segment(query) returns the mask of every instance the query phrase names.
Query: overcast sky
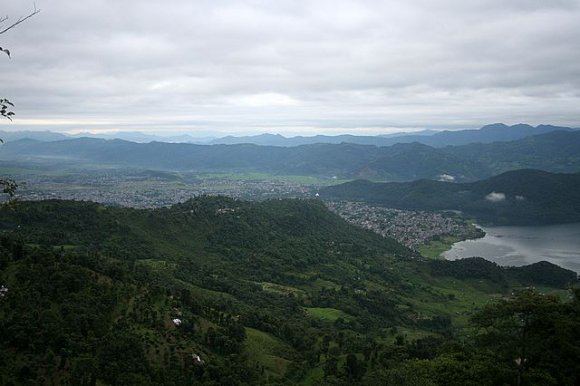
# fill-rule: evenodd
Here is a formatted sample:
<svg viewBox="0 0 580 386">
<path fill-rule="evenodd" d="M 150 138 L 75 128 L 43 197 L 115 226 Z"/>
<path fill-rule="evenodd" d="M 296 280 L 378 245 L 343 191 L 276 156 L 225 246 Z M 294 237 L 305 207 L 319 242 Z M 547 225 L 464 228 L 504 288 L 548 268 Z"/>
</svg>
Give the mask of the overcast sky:
<svg viewBox="0 0 580 386">
<path fill-rule="evenodd" d="M 241 134 L 271 132 L 286 134 L 367 134 L 388 133 L 401 128 L 472 128 L 495 122 L 540 124 L 546 123 L 580 127 L 580 0 L 424 0 L 404 1 L 274 0 L 259 1 L 199 0 L 138 1 L 128 0 L 35 0 L 40 13 L 0 37 L 0 46 L 11 50 L 13 59 L 0 55 L 0 97 L 7 97 L 16 104 L 14 122 L 0 121 L 0 130 L 47 129 L 58 131 L 132 130 L 166 132 L 190 132 L 198 135 Z M 11 17 L 3 26 L 34 9 L 34 1 L 2 0 L 0 14 Z"/>
</svg>

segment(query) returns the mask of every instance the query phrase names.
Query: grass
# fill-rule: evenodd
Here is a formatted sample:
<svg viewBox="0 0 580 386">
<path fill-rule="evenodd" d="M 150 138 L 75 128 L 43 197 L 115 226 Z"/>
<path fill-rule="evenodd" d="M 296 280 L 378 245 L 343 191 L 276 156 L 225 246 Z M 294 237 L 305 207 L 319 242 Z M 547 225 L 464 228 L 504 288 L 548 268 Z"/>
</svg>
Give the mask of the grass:
<svg viewBox="0 0 580 386">
<path fill-rule="evenodd" d="M 422 256 L 430 258 L 440 258 L 441 253 L 448 251 L 454 243 L 455 243 L 463 240 L 460 238 L 449 236 L 445 236 L 440 240 L 436 240 L 432 241 L 427 244 L 419 246 L 418 249 Z"/>
<path fill-rule="evenodd" d="M 305 291 L 293 287 L 285 286 L 273 283 L 266 282 L 262 282 L 261 284 L 263 291 L 270 292 L 282 295 L 286 295 L 293 294 L 301 297 L 306 295 Z"/>
<path fill-rule="evenodd" d="M 316 290 L 327 289 L 338 290 L 342 287 L 340 285 L 334 282 L 325 280 L 319 278 L 310 284 L 310 287 Z"/>
<path fill-rule="evenodd" d="M 144 266 L 157 271 L 165 271 L 169 273 L 173 273 L 178 265 L 176 264 L 165 260 L 147 259 L 136 260 L 136 264 Z"/>
<path fill-rule="evenodd" d="M 319 319 L 333 322 L 340 318 L 347 320 L 352 320 L 353 318 L 352 316 L 340 310 L 333 308 L 304 308 L 310 316 Z"/>
<path fill-rule="evenodd" d="M 315 367 L 309 371 L 305 377 L 301 380 L 300 385 L 309 386 L 314 386 L 318 385 L 323 381 L 324 377 L 324 372 L 323 368 L 319 366 L 320 367 Z"/>
<path fill-rule="evenodd" d="M 277 377 L 283 377 L 287 371 L 288 367 L 292 361 L 287 358 L 291 357 L 291 348 L 281 340 L 257 329 L 250 328 L 246 328 L 246 349 L 248 356 L 249 366 L 256 364 L 263 366 L 265 375 Z"/>
</svg>

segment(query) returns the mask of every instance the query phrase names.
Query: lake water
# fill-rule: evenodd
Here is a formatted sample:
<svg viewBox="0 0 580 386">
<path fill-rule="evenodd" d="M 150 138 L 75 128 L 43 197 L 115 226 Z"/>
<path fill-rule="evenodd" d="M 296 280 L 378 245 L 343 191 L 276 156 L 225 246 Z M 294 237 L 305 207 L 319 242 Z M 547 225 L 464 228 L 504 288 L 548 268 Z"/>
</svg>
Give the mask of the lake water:
<svg viewBox="0 0 580 386">
<path fill-rule="evenodd" d="M 480 227 L 486 232 L 486 236 L 480 239 L 463 241 L 455 244 L 449 251 L 443 253 L 442 256 L 451 260 L 475 256 L 482 257 L 503 266 L 521 266 L 544 260 L 580 273 L 580 223 L 543 226 L 530 226 Z"/>
</svg>

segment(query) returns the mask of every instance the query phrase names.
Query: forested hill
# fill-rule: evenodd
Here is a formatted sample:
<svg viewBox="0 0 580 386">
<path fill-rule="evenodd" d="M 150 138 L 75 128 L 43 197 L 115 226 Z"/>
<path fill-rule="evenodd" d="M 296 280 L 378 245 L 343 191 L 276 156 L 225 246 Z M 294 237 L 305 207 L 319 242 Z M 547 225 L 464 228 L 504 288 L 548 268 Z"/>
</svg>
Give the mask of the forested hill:
<svg viewBox="0 0 580 386">
<path fill-rule="evenodd" d="M 359 180 L 329 187 L 321 190 L 321 198 L 331 200 L 363 201 L 401 209 L 440 210 L 460 210 L 482 221 L 498 224 L 540 224 L 574 222 L 580 221 L 580 174 L 563 174 L 551 173 L 535 170 L 518 170 L 509 172 L 484 180 L 472 183 L 456 183 L 422 180 L 406 183 L 377 183 Z"/>
<path fill-rule="evenodd" d="M 388 147 L 348 144 L 319 144 L 290 147 L 260 146 L 248 144 L 212 146 L 156 142 L 146 143 L 136 143 L 119 140 L 108 140 L 84 138 L 73 140 L 47 142 L 24 140 L 6 143 L 0 147 L 0 159 L 5 160 L 84 163 L 141 167 L 160 170 L 195 171 L 258 171 L 279 174 L 309 175 L 326 177 L 357 178 L 390 181 L 408 181 L 422 178 L 431 179 L 453 179 L 458 182 L 467 182 L 489 177 L 506 171 L 524 168 L 534 168 L 555 172 L 577 172 L 580 168 L 580 131 L 555 131 L 549 133 L 508 142 L 435 148 L 419 143 L 396 144 Z"/>
<path fill-rule="evenodd" d="M 518 372 L 512 365 L 513 354 L 521 349 L 517 342 L 507 348 L 497 344 L 510 341 L 512 330 L 502 330 L 502 318 L 511 316 L 509 304 L 518 307 L 525 303 L 531 315 L 542 317 L 541 324 L 526 326 L 532 340 L 528 345 L 530 363 L 529 384 L 543 384 L 547 376 L 557 384 L 574 384 L 578 370 L 577 350 L 579 317 L 577 303 L 562 303 L 559 298 L 523 291 L 510 303 L 484 305 L 493 299 L 532 284 L 559 291 L 576 282 L 576 274 L 550 264 L 508 270 L 478 259 L 435 264 L 421 259 L 396 242 L 347 224 L 317 201 L 281 200 L 252 203 L 217 197 L 200 197 L 166 209 L 144 210 L 113 208 L 91 203 L 59 201 L 18 202 L 0 207 L 0 384 L 209 385 L 302 384 L 401 384 L 401 379 L 427 385 L 468 384 L 475 377 L 480 385 L 511 384 Z M 469 327 L 481 332 L 482 341 L 454 338 L 474 315 Z M 549 356 L 534 343 L 553 344 L 563 339 L 572 345 L 551 351 Z M 499 341 L 486 333 L 490 317 L 497 318 Z"/>
</svg>

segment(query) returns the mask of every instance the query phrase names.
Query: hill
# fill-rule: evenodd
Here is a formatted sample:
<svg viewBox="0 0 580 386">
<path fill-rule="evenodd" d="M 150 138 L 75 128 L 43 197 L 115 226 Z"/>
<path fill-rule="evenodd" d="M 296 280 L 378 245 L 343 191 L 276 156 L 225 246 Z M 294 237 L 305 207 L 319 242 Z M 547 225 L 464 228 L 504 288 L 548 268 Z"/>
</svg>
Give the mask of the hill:
<svg viewBox="0 0 580 386">
<path fill-rule="evenodd" d="M 449 384 L 448 375 L 438 365 L 488 369 L 478 377 L 480 384 L 509 383 L 516 373 L 499 360 L 486 359 L 470 349 L 465 341 L 452 350 L 456 358 L 440 356 L 446 341 L 453 347 L 453 335 L 467 325 L 467 316 L 476 304 L 482 308 L 491 298 L 525 285 L 541 283 L 558 289 L 576 281 L 576 274 L 554 266 L 510 270 L 474 262 L 433 266 L 391 240 L 349 225 L 327 210 L 319 201 L 281 200 L 252 203 L 220 197 L 200 197 L 169 208 L 152 210 L 114 208 L 86 202 L 51 201 L 14 203 L 0 208 L 0 375 L 3 384 L 48 383 L 150 385 L 155 384 L 249 385 L 254 384 L 373 384 L 386 382 L 393 377 L 416 377 L 414 363 L 425 360 L 421 383 L 438 378 L 437 384 Z M 575 354 L 568 361 L 556 362 L 548 357 L 545 364 L 533 366 L 562 380 L 578 369 Z M 543 296 L 564 324 L 576 320 L 567 314 L 574 306 Z M 541 340 L 564 338 L 577 343 L 574 333 L 564 328 Z M 471 372 L 460 370 L 451 372 L 458 383 L 472 378 Z M 482 343 L 482 351 L 501 355 L 493 347 Z M 546 330 L 531 327 L 529 333 L 534 337 Z M 547 318 L 542 326 L 556 322 Z"/>
<path fill-rule="evenodd" d="M 318 144 L 293 147 L 260 146 L 250 144 L 228 145 L 202 145 L 154 142 L 144 144 L 119 140 L 83 139 L 47 142 L 24 140 L 6 143 L 0 147 L 0 159 L 10 161 L 23 161 L 62 162 L 125 166 L 162 170 L 208 172 L 242 172 L 255 171 L 286 175 L 305 175 L 329 178 L 336 176 L 340 178 L 362 178 L 386 181 L 406 181 L 418 179 L 445 179 L 460 182 L 472 181 L 510 170 L 532 168 L 556 172 L 577 172 L 580 168 L 580 132 L 555 131 L 550 133 L 509 142 L 436 148 L 417 143 L 399 144 L 388 147 L 350 144 Z"/>
<path fill-rule="evenodd" d="M 321 198 L 332 200 L 363 201 L 401 209 L 436 210 L 459 210 L 476 217 L 480 221 L 498 224 L 541 224 L 575 222 L 580 221 L 580 174 L 560 174 L 544 172 L 536 170 L 517 170 L 472 183 L 454 183 L 426 180 L 421 180 L 408 183 L 377 183 L 359 180 L 325 188 L 321 192 Z"/>
</svg>

